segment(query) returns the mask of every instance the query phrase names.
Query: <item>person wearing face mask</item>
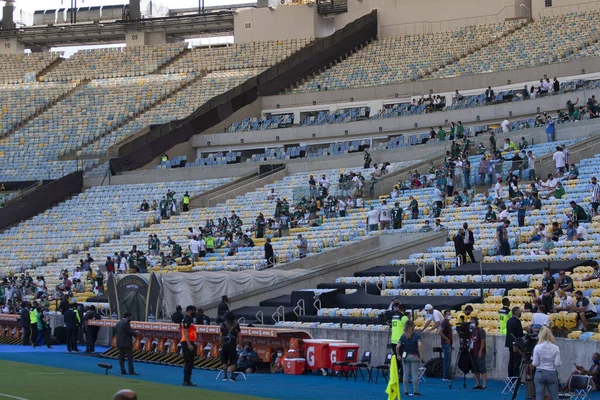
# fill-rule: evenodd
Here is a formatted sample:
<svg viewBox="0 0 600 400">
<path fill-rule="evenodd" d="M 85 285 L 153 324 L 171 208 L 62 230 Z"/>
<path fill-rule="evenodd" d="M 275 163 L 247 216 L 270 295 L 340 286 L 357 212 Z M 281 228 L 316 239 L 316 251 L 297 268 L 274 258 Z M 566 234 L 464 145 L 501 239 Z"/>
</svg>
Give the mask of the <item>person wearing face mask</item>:
<svg viewBox="0 0 600 400">
<path fill-rule="evenodd" d="M 558 290 L 558 296 L 560 300 L 559 305 L 555 308 L 555 312 L 566 311 L 573 311 L 574 309 L 575 303 L 573 299 L 569 294 L 562 290 Z"/>
<path fill-rule="evenodd" d="M 510 299 L 505 296 L 502 300 L 503 307 L 500 309 L 498 314 L 500 335 L 506 335 L 507 326 L 507 322 L 512 316 L 510 308 Z"/>
<path fill-rule="evenodd" d="M 479 327 L 478 321 L 478 317 L 472 317 L 470 321 L 470 329 L 471 333 L 470 350 L 474 363 L 475 370 L 474 375 L 477 384 L 472 389 L 479 389 L 483 390 L 487 389 L 486 353 L 486 334 L 485 330 Z"/>
<path fill-rule="evenodd" d="M 442 381 L 449 381 L 452 379 L 451 364 L 451 360 L 453 347 L 453 343 L 452 326 L 450 322 L 451 318 L 451 310 L 444 310 L 444 319 L 441 324 L 438 332 L 441 338 L 441 344 L 443 352 L 443 366 Z"/>
<path fill-rule="evenodd" d="M 541 291 L 542 304 L 546 307 L 547 312 L 551 313 L 554 307 L 554 294 L 558 289 L 558 283 L 555 279 L 551 274 L 549 267 L 544 267 Z"/>
<path fill-rule="evenodd" d="M 282 373 L 284 370 L 284 364 L 283 366 L 284 358 L 284 353 L 282 348 L 278 348 L 277 351 L 276 356 L 271 366 L 271 373 Z"/>
<path fill-rule="evenodd" d="M 587 329 L 587 323 L 588 319 L 596 317 L 597 313 L 596 308 L 593 302 L 583 295 L 582 291 L 579 290 L 575 292 L 575 295 L 577 302 L 575 306 L 575 310 L 578 314 L 578 318 L 581 322 L 584 331 L 588 330 Z"/>
<path fill-rule="evenodd" d="M 600 353 L 597 352 L 592 355 L 592 364 L 589 369 L 586 370 L 583 366 L 575 365 L 576 369 L 566 381 L 564 385 L 559 390 L 563 392 L 567 391 L 570 383 L 571 376 L 576 375 L 582 375 L 591 376 L 594 383 L 597 389 L 600 388 Z"/>
<path fill-rule="evenodd" d="M 393 303 L 393 308 L 385 314 L 387 319 L 391 318 L 390 342 L 396 346 L 400 338 L 404 332 L 404 328 L 406 323 L 409 319 L 405 314 L 405 308 L 395 299 Z"/>
<path fill-rule="evenodd" d="M 524 335 L 524 331 L 520 320 L 521 312 L 521 308 L 517 306 L 512 308 L 512 315 L 508 320 L 506 324 L 506 334 L 505 347 L 508 348 L 509 352 L 508 377 L 518 376 L 521 362 L 521 355 L 514 344 L 516 340 Z"/>
<path fill-rule="evenodd" d="M 246 341 L 243 349 L 239 352 L 238 356 L 238 360 L 237 367 L 242 370 L 248 374 L 256 372 L 256 364 L 262 361 L 257 354 L 253 349 L 250 341 Z"/>
</svg>

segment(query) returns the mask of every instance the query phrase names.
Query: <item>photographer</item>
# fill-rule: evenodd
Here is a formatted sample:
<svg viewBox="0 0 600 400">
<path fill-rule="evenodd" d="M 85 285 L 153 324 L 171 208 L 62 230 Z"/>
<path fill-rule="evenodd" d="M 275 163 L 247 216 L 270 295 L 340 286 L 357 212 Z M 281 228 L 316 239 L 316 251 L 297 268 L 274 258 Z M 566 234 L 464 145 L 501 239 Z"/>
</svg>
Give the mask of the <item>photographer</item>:
<svg viewBox="0 0 600 400">
<path fill-rule="evenodd" d="M 485 358 L 486 354 L 486 331 L 478 326 L 478 317 L 472 317 L 470 321 L 471 339 L 471 346 L 470 350 L 472 355 L 475 368 L 474 377 L 475 375 L 476 385 L 473 389 L 479 389 L 483 390 L 487 389 L 487 381 L 486 362 Z"/>
<path fill-rule="evenodd" d="M 450 310 L 444 310 L 444 319 L 441 324 L 438 332 L 441 338 L 441 344 L 443 352 L 443 366 L 442 381 L 447 381 L 451 380 L 451 362 L 453 346 L 452 326 L 450 322 L 451 314 Z"/>
<path fill-rule="evenodd" d="M 509 351 L 508 377 L 513 377 L 518 376 L 521 362 L 521 355 L 516 347 L 515 342 L 525 334 L 520 320 L 521 312 L 521 308 L 517 306 L 512 308 L 512 317 L 506 322 L 506 336 L 505 347 L 507 347 Z"/>
<path fill-rule="evenodd" d="M 540 331 L 538 343 L 535 347 L 533 353 L 532 365 L 537 368 L 534 379 L 536 395 L 536 399 L 544 399 L 546 389 L 551 400 L 558 400 L 558 377 L 557 368 L 561 365 L 560 350 L 556 344 L 554 337 L 550 329 L 544 326 Z"/>
<path fill-rule="evenodd" d="M 409 319 L 404 326 L 404 332 L 400 339 L 396 348 L 396 357 L 402 360 L 403 370 L 403 383 L 404 395 L 408 397 L 408 387 L 409 375 L 412 374 L 412 380 L 414 392 L 413 396 L 422 396 L 418 391 L 419 381 L 419 371 L 418 373 L 419 364 L 423 362 L 423 347 L 420 333 L 415 332 L 415 325 L 413 321 Z"/>
</svg>

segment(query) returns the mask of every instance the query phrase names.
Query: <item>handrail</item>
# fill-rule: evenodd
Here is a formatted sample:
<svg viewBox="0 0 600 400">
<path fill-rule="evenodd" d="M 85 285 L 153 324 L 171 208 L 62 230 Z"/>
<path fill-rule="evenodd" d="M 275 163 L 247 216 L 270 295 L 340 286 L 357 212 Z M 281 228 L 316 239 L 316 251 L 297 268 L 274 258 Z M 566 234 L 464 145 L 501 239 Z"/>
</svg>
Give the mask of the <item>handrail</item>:
<svg viewBox="0 0 600 400">
<path fill-rule="evenodd" d="M 402 277 L 401 283 L 406 283 L 406 275 L 407 277 L 406 269 L 407 268 L 403 267 L 399 269 L 398 274 L 398 275 Z"/>
<path fill-rule="evenodd" d="M 313 307 L 318 311 L 322 308 L 322 304 L 320 299 L 318 298 L 317 297 L 313 303 Z"/>
<path fill-rule="evenodd" d="M 262 326 L 263 324 L 264 326 L 264 316 L 263 312 L 259 310 L 255 315 L 255 316 Z"/>
<path fill-rule="evenodd" d="M 383 274 L 382 274 L 377 278 L 379 278 L 376 282 L 376 284 L 377 288 L 381 291 L 382 291 L 387 288 L 385 286 L 384 288 L 386 281 L 386 276 Z"/>
<path fill-rule="evenodd" d="M 424 278 L 426 275 L 426 270 L 425 266 L 426 266 L 425 262 L 420 262 L 416 265 L 418 265 L 418 267 L 416 271 L 417 277 L 418 275 L 420 279 Z"/>
<path fill-rule="evenodd" d="M 364 285 L 364 290 L 366 294 L 367 292 L 368 286 L 368 282 L 369 281 L 365 280 L 363 281 L 359 284 L 359 288 L 360 287 Z"/>
<path fill-rule="evenodd" d="M 241 325 L 243 320 L 244 324 L 246 320 L 245 317 L 244 318 L 243 316 L 239 318 L 238 321 L 238 325 Z"/>
<path fill-rule="evenodd" d="M 226 192 L 218 194 L 219 195 L 212 197 L 208 197 L 208 201 L 210 205 L 210 201 L 218 197 L 222 197 L 227 195 L 233 192 L 239 191 L 239 190 L 251 185 L 255 183 L 257 181 L 252 181 L 254 182 L 247 183 L 243 185 Z M 282 165 L 268 172 L 262 175 L 258 172 L 257 177 L 258 179 L 262 179 L 274 174 L 285 170 L 286 169 L 286 165 Z"/>
<path fill-rule="evenodd" d="M 296 307 L 293 310 L 293 311 L 297 317 L 299 317 L 305 315 L 305 304 L 304 299 L 300 299 L 297 303 Z"/>
<path fill-rule="evenodd" d="M 10 199 L 3 204 L 4 207 L 17 201 L 27 195 L 33 192 L 37 189 L 43 185 L 43 181 L 39 180 L 34 183 L 28 187 L 21 189 L 18 190 L 18 194 L 14 197 Z"/>
<path fill-rule="evenodd" d="M 272 314 L 272 319 L 277 322 L 285 322 L 285 310 L 284 306 L 279 306 L 276 311 Z M 280 311 L 281 308 L 281 313 Z"/>
</svg>

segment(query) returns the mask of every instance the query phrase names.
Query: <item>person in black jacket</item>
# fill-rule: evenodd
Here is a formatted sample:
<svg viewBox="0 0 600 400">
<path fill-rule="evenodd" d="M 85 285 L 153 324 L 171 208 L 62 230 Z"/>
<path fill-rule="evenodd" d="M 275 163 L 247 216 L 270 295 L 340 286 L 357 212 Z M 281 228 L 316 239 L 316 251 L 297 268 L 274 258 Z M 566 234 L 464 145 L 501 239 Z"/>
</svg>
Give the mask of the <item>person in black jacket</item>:
<svg viewBox="0 0 600 400">
<path fill-rule="evenodd" d="M 91 320 L 100 320 L 101 316 L 98 314 L 94 305 L 91 305 L 86 313 L 84 317 L 84 322 L 86 326 L 86 352 L 91 353 L 95 353 L 95 343 L 97 340 L 100 327 L 98 326 L 88 326 L 87 322 Z"/>
<path fill-rule="evenodd" d="M 184 318 L 184 316 L 182 312 L 182 307 L 179 305 L 176 306 L 176 310 L 171 316 L 172 322 L 176 324 L 181 324 Z"/>
<path fill-rule="evenodd" d="M 267 260 L 266 267 L 269 268 L 273 267 L 275 262 L 274 256 L 274 252 L 273 248 L 271 244 L 271 240 L 272 239 L 268 238 L 265 243 L 264 248 L 264 258 Z"/>
<path fill-rule="evenodd" d="M 463 225 L 463 228 L 465 232 L 464 239 L 465 250 L 469 257 L 471 263 L 475 263 L 478 261 L 476 261 L 473 253 L 474 247 L 474 236 L 472 230 L 469 229 L 468 225 L 469 224 L 465 222 Z"/>
<path fill-rule="evenodd" d="M 78 352 L 77 343 L 78 330 L 79 326 L 79 321 L 77 317 L 76 311 L 74 310 L 75 306 L 74 304 L 70 304 L 69 308 L 67 310 L 64 314 L 64 320 L 67 336 L 67 350 L 69 353 L 73 351 Z"/>
<path fill-rule="evenodd" d="M 133 338 L 136 334 L 132 329 L 130 325 L 131 318 L 132 316 L 130 312 L 126 312 L 121 320 L 116 324 L 117 346 L 119 350 L 119 363 L 122 375 L 140 375 L 135 372 L 133 362 Z M 127 356 L 129 372 L 126 372 L 124 366 L 125 356 Z"/>
<path fill-rule="evenodd" d="M 518 376 L 520 371 L 519 371 L 521 360 L 521 355 L 514 346 L 515 340 L 523 336 L 524 336 L 523 328 L 520 320 L 521 312 L 521 308 L 517 306 L 512 308 L 512 317 L 507 321 L 505 345 L 508 348 L 509 352 L 508 377 L 513 377 Z"/>
<path fill-rule="evenodd" d="M 456 256 L 461 258 L 461 262 L 464 263 L 466 260 L 466 251 L 464 241 L 464 230 L 461 228 L 455 236 L 453 240 L 454 241 Z"/>
<path fill-rule="evenodd" d="M 27 347 L 30 343 L 31 329 L 30 316 L 27 302 L 21 302 L 20 324 L 23 329 L 23 345 Z"/>
</svg>

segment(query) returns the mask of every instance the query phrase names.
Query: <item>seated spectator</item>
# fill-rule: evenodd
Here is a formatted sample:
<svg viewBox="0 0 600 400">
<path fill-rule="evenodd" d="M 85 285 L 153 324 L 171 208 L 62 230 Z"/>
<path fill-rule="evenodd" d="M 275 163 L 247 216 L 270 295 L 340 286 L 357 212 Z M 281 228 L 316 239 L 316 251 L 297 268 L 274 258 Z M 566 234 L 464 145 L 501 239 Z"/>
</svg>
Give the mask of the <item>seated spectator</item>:
<svg viewBox="0 0 600 400">
<path fill-rule="evenodd" d="M 441 221 L 438 217 L 434 222 L 434 226 L 433 231 L 436 232 L 440 232 L 445 230 L 445 228 L 441 223 Z"/>
<path fill-rule="evenodd" d="M 283 349 L 279 348 L 278 347 L 276 354 L 276 355 L 271 366 L 271 373 L 282 373 L 284 369 L 283 362 L 284 358 L 285 358 Z"/>
<path fill-rule="evenodd" d="M 581 280 L 584 281 L 590 281 L 596 279 L 600 279 L 600 268 L 597 261 L 593 261 L 592 260 L 591 265 L 594 271 Z"/>
<path fill-rule="evenodd" d="M 571 164 L 569 170 L 568 175 L 567 173 L 566 179 L 569 180 L 577 179 L 579 174 L 579 173 L 578 169 L 575 164 Z"/>
<path fill-rule="evenodd" d="M 579 290 L 575 292 L 576 301 L 575 310 L 578 314 L 578 318 L 581 322 L 584 331 L 588 330 L 587 329 L 588 319 L 593 318 L 597 316 L 597 310 L 593 302 L 586 297 L 584 297 L 582 291 Z"/>
<path fill-rule="evenodd" d="M 499 221 L 497 219 L 496 213 L 493 210 L 491 205 L 488 205 L 487 208 L 487 212 L 485 216 L 485 222 L 491 223 Z"/>
<path fill-rule="evenodd" d="M 546 228 L 545 224 L 541 223 L 540 223 L 538 227 L 537 233 L 527 242 L 530 243 L 540 241 L 548 236 L 549 236 L 545 230 Z"/>
<path fill-rule="evenodd" d="M 141 204 L 140 207 L 140 211 L 145 212 L 149 211 L 150 209 L 149 203 L 144 199 Z"/>
<path fill-rule="evenodd" d="M 583 207 L 579 205 L 573 200 L 568 204 L 570 204 L 572 208 L 572 212 L 571 217 L 574 222 L 584 222 L 588 220 L 588 216 Z"/>
<path fill-rule="evenodd" d="M 559 306 L 555 307 L 555 311 L 557 312 L 564 311 L 574 311 L 575 304 L 572 297 L 568 295 L 565 291 L 562 290 L 558 290 Z"/>
<path fill-rule="evenodd" d="M 551 236 L 553 241 L 558 242 L 563 235 L 563 231 L 558 222 L 554 221 L 552 224 L 552 232 Z"/>
<path fill-rule="evenodd" d="M 428 232 L 432 231 L 433 228 L 430 225 L 430 224 L 429 220 L 426 220 L 420 230 L 420 232 Z"/>
<path fill-rule="evenodd" d="M 252 345 L 250 341 L 246 341 L 244 344 L 244 348 L 238 353 L 238 359 L 237 366 L 238 370 L 241 370 L 248 374 L 255 373 L 256 371 L 256 364 L 263 362 L 258 356 L 256 352 L 252 349 Z"/>
<path fill-rule="evenodd" d="M 552 193 L 544 197 L 544 199 L 549 199 L 551 196 L 557 199 L 562 199 L 562 198 L 565 194 L 566 193 L 564 187 L 560 181 L 559 180 L 556 187 Z"/>
<path fill-rule="evenodd" d="M 483 194 L 483 202 L 488 205 L 492 205 L 494 201 L 494 197 L 490 194 L 488 190 L 485 190 Z"/>
<path fill-rule="evenodd" d="M 571 377 L 574 375 L 584 375 L 592 377 L 592 381 L 597 389 L 595 390 L 600 390 L 600 353 L 597 352 L 592 355 L 592 365 L 587 370 L 582 366 L 575 365 L 575 370 L 565 382 L 565 384 L 559 389 L 564 392 L 567 391 L 569 386 Z"/>
<path fill-rule="evenodd" d="M 459 207 L 463 205 L 463 200 L 458 191 L 454 191 L 453 198 L 453 205 Z"/>
<path fill-rule="evenodd" d="M 549 254 L 551 249 L 555 248 L 555 244 L 550 235 L 548 235 L 544 237 L 544 241 L 542 247 L 538 250 L 532 250 L 532 254 L 540 255 Z"/>
</svg>

